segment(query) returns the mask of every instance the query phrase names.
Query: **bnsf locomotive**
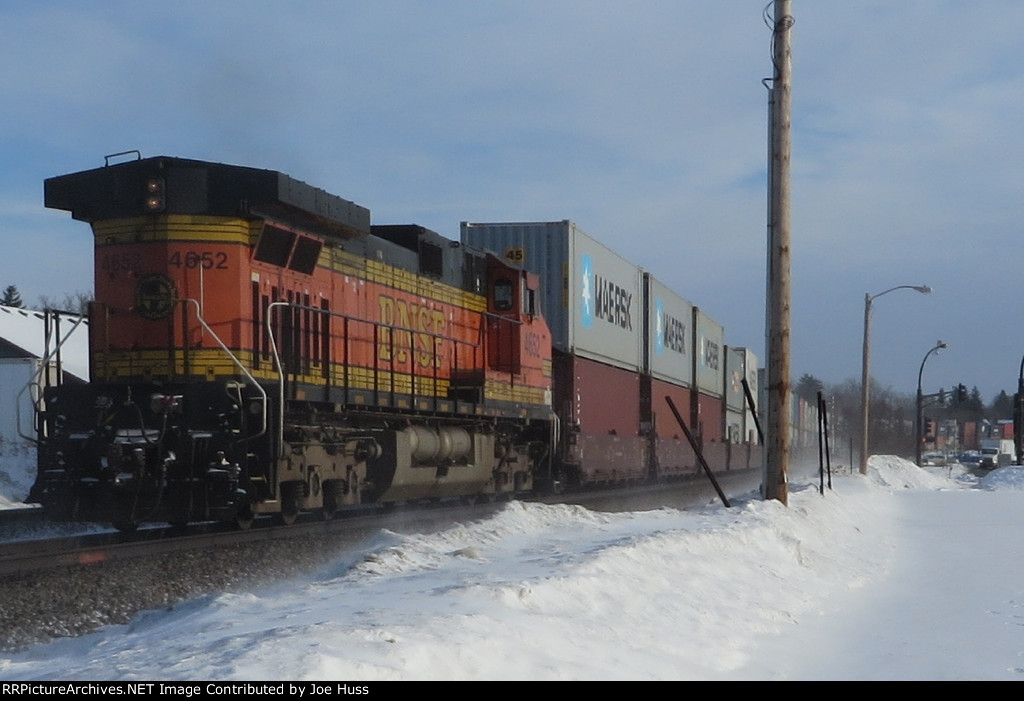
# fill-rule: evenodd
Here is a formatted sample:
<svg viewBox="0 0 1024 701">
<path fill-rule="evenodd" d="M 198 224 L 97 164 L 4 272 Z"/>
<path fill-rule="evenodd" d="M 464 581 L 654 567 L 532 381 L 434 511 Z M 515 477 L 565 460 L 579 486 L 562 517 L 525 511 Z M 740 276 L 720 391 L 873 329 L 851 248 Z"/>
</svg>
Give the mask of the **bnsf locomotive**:
<svg viewBox="0 0 1024 701">
<path fill-rule="evenodd" d="M 347 506 L 457 497 L 486 498 L 568 486 L 651 480 L 695 471 L 694 453 L 664 418 L 664 397 L 674 393 L 698 432 L 715 443 L 747 445 L 721 454 L 723 468 L 760 464 L 748 441 L 727 423 L 725 361 L 716 371 L 717 392 L 701 392 L 699 364 L 660 377 L 643 346 L 654 334 L 653 279 L 627 270 L 625 285 L 584 267 L 609 262 L 597 249 L 577 256 L 578 238 L 561 221 L 549 241 L 511 243 L 503 228 L 465 223 L 458 243 L 417 225 L 371 225 L 368 209 L 274 171 L 169 157 L 139 158 L 46 180 L 45 203 L 91 225 L 95 239 L 95 298 L 89 309 L 91 383 L 47 388 L 38 415 L 38 477 L 31 496 L 59 519 L 110 521 L 124 530 L 148 521 L 234 520 L 245 527 L 259 514 L 272 514 L 287 523 L 306 510 L 330 515 Z M 695 307 L 659 333 L 658 349 L 666 342 L 693 357 L 700 312 Z M 635 348 L 592 352 L 608 334 L 594 320 L 636 337 Z M 571 275 L 584 281 L 582 317 L 569 302 Z M 716 345 L 700 353 L 707 359 L 725 351 Z M 545 316 L 559 322 L 554 337 Z"/>
</svg>

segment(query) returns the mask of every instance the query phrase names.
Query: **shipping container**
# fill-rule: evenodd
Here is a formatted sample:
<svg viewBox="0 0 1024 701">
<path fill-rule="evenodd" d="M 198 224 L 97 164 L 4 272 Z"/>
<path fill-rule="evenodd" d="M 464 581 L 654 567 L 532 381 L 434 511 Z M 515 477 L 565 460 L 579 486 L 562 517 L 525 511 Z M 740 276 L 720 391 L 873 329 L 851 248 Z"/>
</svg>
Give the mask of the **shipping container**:
<svg viewBox="0 0 1024 701">
<path fill-rule="evenodd" d="M 757 409 L 758 385 L 758 357 L 747 348 L 737 348 L 726 346 L 726 365 L 725 386 L 726 408 L 731 411 L 742 412 L 742 417 L 738 423 L 740 434 L 738 440 L 742 442 L 758 442 L 757 424 L 754 420 L 754 415 Z M 755 404 L 753 410 L 749 404 L 741 382 L 746 379 L 751 398 Z M 732 441 L 733 438 L 727 429 L 727 435 Z"/>
<path fill-rule="evenodd" d="M 725 415 L 725 428 L 724 439 L 731 443 L 737 443 L 744 442 L 744 412 L 727 408 Z"/>
<path fill-rule="evenodd" d="M 646 361 L 644 366 L 653 377 L 688 388 L 693 386 L 693 305 L 675 293 L 649 273 L 644 273 L 644 296 L 648 329 L 646 336 Z"/>
<path fill-rule="evenodd" d="M 725 362 L 724 353 L 724 328 L 695 306 L 693 310 L 694 356 L 694 373 L 695 383 L 699 392 L 722 400 L 724 393 Z"/>
<path fill-rule="evenodd" d="M 701 391 L 697 393 L 696 413 L 692 420 L 691 430 L 701 437 L 702 448 L 706 450 L 709 443 L 714 442 L 722 442 L 724 435 L 724 400 L 719 396 L 711 396 Z"/>
<path fill-rule="evenodd" d="M 962 434 L 960 437 L 961 444 L 964 449 L 977 450 L 980 446 L 977 422 L 969 421 L 962 424 Z"/>
<path fill-rule="evenodd" d="M 742 412 L 745 404 L 745 396 L 742 383 L 745 374 L 744 357 L 733 349 L 726 346 L 724 354 L 725 363 L 724 384 L 724 396 L 727 409 L 736 412 Z"/>
<path fill-rule="evenodd" d="M 461 222 L 461 240 L 464 244 L 492 251 L 507 261 L 537 274 L 542 282 L 541 307 L 552 334 L 552 344 L 556 350 L 637 372 L 641 371 L 643 343 L 642 271 L 568 220 L 549 222 L 491 223 Z"/>
<path fill-rule="evenodd" d="M 638 373 L 580 356 L 556 352 L 554 360 L 554 406 L 562 422 L 560 460 L 581 484 L 591 484 L 643 479 L 647 476 L 648 464 L 646 439 L 640 432 L 640 377 Z"/>
<path fill-rule="evenodd" d="M 689 429 L 689 415 L 691 403 L 691 389 L 654 378 L 652 382 L 651 400 L 652 412 L 651 424 L 654 441 L 655 464 L 652 470 L 660 477 L 675 477 L 692 474 L 698 470 L 699 466 L 695 452 L 673 412 L 666 397 L 669 397 Z"/>
</svg>

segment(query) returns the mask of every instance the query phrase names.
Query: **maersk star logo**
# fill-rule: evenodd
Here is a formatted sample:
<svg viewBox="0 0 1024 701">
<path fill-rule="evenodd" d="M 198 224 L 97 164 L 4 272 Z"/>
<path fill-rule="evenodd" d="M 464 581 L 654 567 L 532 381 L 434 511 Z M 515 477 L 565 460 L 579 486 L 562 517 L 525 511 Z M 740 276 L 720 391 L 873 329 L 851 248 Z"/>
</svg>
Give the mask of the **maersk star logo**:
<svg viewBox="0 0 1024 701">
<path fill-rule="evenodd" d="M 594 301 L 592 285 L 593 266 L 592 261 L 589 255 L 583 255 L 581 259 L 581 322 L 584 328 L 592 327 L 594 308 Z"/>
<path fill-rule="evenodd" d="M 655 349 L 657 355 L 662 354 L 664 346 L 664 329 L 663 306 L 661 298 L 656 298 L 655 306 L 656 310 Z"/>
</svg>

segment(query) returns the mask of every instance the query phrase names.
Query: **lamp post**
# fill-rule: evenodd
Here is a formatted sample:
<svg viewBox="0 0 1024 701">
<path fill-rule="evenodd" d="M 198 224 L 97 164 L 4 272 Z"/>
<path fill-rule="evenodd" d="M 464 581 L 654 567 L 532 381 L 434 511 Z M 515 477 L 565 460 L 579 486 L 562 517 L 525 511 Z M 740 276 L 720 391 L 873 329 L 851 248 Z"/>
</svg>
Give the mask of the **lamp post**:
<svg viewBox="0 0 1024 701">
<path fill-rule="evenodd" d="M 901 289 L 912 289 L 923 294 L 930 294 L 931 288 L 926 285 L 901 285 L 886 290 L 875 295 L 865 294 L 864 328 L 862 362 L 861 405 L 861 433 L 860 474 L 867 474 L 867 467 L 869 448 L 869 398 L 870 358 L 870 325 L 872 304 L 873 300 L 890 292 Z"/>
<path fill-rule="evenodd" d="M 918 376 L 916 406 L 915 439 L 916 446 L 915 451 L 916 465 L 921 466 L 922 422 L 923 399 L 922 392 L 922 376 L 925 363 L 931 355 L 941 349 L 947 348 L 948 344 L 939 340 L 936 345 L 926 353 L 921 363 Z"/>
<path fill-rule="evenodd" d="M 1014 403 L 1013 420 L 1016 464 L 1020 465 L 1024 464 L 1024 357 L 1022 357 L 1019 373 L 1018 382 L 1018 389 L 1014 399 Z"/>
</svg>

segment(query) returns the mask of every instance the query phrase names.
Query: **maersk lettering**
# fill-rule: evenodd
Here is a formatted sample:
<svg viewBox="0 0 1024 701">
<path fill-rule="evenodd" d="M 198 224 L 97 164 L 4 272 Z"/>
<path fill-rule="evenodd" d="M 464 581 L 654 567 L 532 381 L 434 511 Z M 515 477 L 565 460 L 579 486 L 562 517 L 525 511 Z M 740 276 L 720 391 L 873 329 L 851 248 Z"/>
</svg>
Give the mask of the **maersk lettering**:
<svg viewBox="0 0 1024 701">
<path fill-rule="evenodd" d="M 718 343 L 706 339 L 702 339 L 703 343 L 703 365 L 708 368 L 715 370 L 719 369 L 720 355 L 720 347 Z"/>
<path fill-rule="evenodd" d="M 667 314 L 664 314 L 663 329 L 663 346 L 684 355 L 686 352 L 685 347 L 686 325 L 677 319 Z"/>
<path fill-rule="evenodd" d="M 594 316 L 605 320 L 624 329 L 632 330 L 631 305 L 633 296 L 631 292 L 595 274 L 595 299 Z"/>
</svg>

